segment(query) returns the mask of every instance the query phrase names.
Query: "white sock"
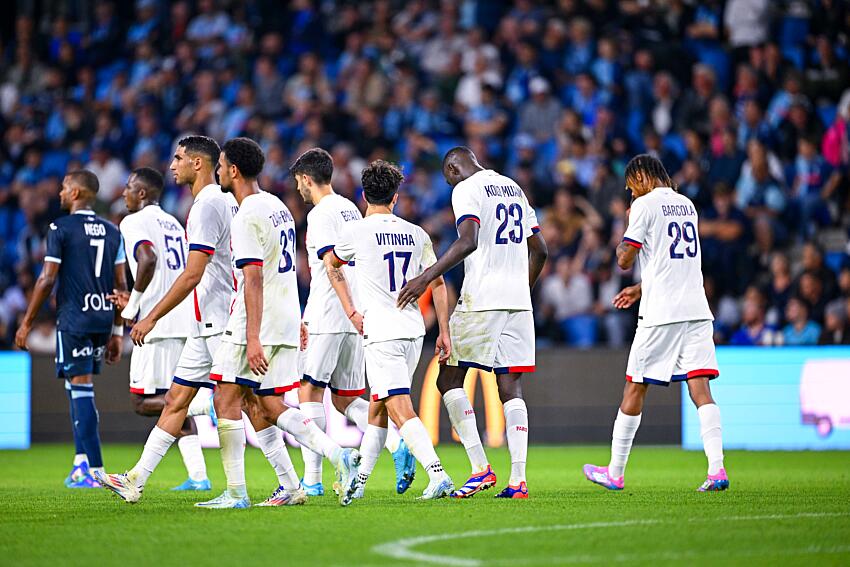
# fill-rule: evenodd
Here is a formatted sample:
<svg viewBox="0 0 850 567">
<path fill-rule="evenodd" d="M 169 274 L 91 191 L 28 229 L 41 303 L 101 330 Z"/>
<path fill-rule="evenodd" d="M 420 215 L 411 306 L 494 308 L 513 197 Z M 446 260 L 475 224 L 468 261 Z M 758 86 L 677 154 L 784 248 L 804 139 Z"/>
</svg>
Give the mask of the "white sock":
<svg viewBox="0 0 850 567">
<path fill-rule="evenodd" d="M 304 483 L 308 485 L 313 485 L 322 482 L 322 455 L 318 454 L 302 444 L 301 448 L 302 456 L 305 465 L 304 478 Z M 318 428 L 324 431 L 326 427 L 326 416 L 324 404 L 320 402 L 304 402 L 300 404 L 300 411 L 314 422 Z"/>
<path fill-rule="evenodd" d="M 190 403 L 187 414 L 188 417 L 192 417 L 202 415 L 209 415 L 210 413 L 211 402 L 209 397 L 200 395 L 199 391 Z"/>
<path fill-rule="evenodd" d="M 721 417 L 719 407 L 714 403 L 703 405 L 697 409 L 700 425 L 700 432 L 704 446 L 704 450 L 708 460 L 708 475 L 717 475 L 724 466 L 724 459 L 722 441 Z"/>
<path fill-rule="evenodd" d="M 618 414 L 614 424 L 612 439 L 611 458 L 608 469 L 609 475 L 612 479 L 617 479 L 623 476 L 635 435 L 641 420 L 641 415 L 633 416 L 625 414 L 619 409 Z"/>
<path fill-rule="evenodd" d="M 430 437 L 421 421 L 418 417 L 414 417 L 406 422 L 400 429 L 400 433 L 405 442 L 414 456 L 425 469 L 431 480 L 436 480 L 443 477 L 445 474 L 438 457 L 435 451 Z"/>
<path fill-rule="evenodd" d="M 88 463 L 87 456 L 84 452 L 80 454 L 76 454 L 74 457 L 73 466 L 77 466 L 82 464 L 83 463 Z"/>
<path fill-rule="evenodd" d="M 257 432 L 257 438 L 261 449 L 267 459 L 274 469 L 279 481 L 279 485 L 288 490 L 294 490 L 299 488 L 300 484 L 293 465 L 282 437 L 280 429 L 274 426 L 270 426 Z"/>
<path fill-rule="evenodd" d="M 186 435 L 177 440 L 178 447 L 189 475 L 189 478 L 195 481 L 201 481 L 207 479 L 207 473 L 203 453 L 198 435 Z"/>
<path fill-rule="evenodd" d="M 503 407 L 506 425 L 506 434 L 508 446 L 511 457 L 511 474 L 509 484 L 514 487 L 526 480 L 525 471 L 526 467 L 528 440 L 528 415 L 526 403 L 520 398 L 514 398 L 505 403 Z"/>
<path fill-rule="evenodd" d="M 361 398 L 355 398 L 345 411 L 345 416 L 359 428 L 364 434 L 370 426 L 368 423 L 369 402 Z M 398 448 L 400 440 L 401 439 L 397 431 L 390 427 L 387 430 L 386 440 L 384 446 L 391 453 L 395 452 Z"/>
<path fill-rule="evenodd" d="M 467 452 L 472 468 L 472 472 L 479 472 L 485 470 L 489 464 L 484 451 L 477 428 L 474 411 L 465 392 L 462 388 L 456 388 L 445 392 L 443 399 L 451 422 Z"/>
<path fill-rule="evenodd" d="M 341 447 L 328 437 L 314 422 L 298 409 L 290 408 L 283 412 L 277 420 L 277 426 L 295 437 L 300 444 L 326 457 L 336 466 L 341 452 Z"/>
<path fill-rule="evenodd" d="M 359 466 L 359 472 L 363 480 L 367 479 L 372 472 L 378 459 L 382 449 L 384 447 L 388 433 L 388 429 L 372 425 L 368 425 L 362 439 L 360 447 L 361 458 L 361 462 Z"/>
<path fill-rule="evenodd" d="M 227 489 L 231 496 L 238 498 L 247 496 L 244 460 L 246 437 L 243 420 L 231 420 L 221 418 L 218 423 L 218 432 L 221 448 L 222 463 L 227 481 Z"/>
<path fill-rule="evenodd" d="M 158 427 L 156 425 L 151 432 L 144 446 L 142 454 L 136 465 L 129 471 L 128 475 L 140 489 L 144 486 L 149 477 L 157 467 L 171 445 L 175 442 L 176 438 Z"/>
</svg>

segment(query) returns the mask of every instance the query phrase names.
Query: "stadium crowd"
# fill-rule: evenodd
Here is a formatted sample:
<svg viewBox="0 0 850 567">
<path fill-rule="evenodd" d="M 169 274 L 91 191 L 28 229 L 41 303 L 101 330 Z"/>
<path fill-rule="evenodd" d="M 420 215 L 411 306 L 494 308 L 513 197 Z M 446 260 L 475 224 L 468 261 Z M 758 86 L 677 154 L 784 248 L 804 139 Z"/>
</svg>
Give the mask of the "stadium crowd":
<svg viewBox="0 0 850 567">
<path fill-rule="evenodd" d="M 716 339 L 719 344 L 850 344 L 850 258 L 846 252 L 850 186 L 850 2 L 843 0 L 708 0 L 427 1 L 239 0 L 80 2 L 17 2 L 0 39 L 0 346 L 8 346 L 43 260 L 46 228 L 59 214 L 58 191 L 64 171 L 86 167 L 100 179 L 99 210 L 117 223 L 126 212 L 121 193 L 130 169 L 149 165 L 166 173 L 177 138 L 192 131 L 224 140 L 242 134 L 258 140 L 268 157 L 260 186 L 283 197 L 303 232 L 306 210 L 288 174 L 288 165 L 309 146 L 326 147 L 335 158 L 334 190 L 359 202 L 359 173 L 367 162 L 380 157 L 402 163 L 407 177 L 396 213 L 424 226 L 442 251 L 456 238 L 450 189 L 439 172 L 444 151 L 457 144 L 469 145 L 484 164 L 516 179 L 536 207 L 551 258 L 534 296 L 539 341 L 583 347 L 625 345 L 634 329 L 635 312 L 618 312 L 610 305 L 613 295 L 637 276 L 617 269 L 612 251 L 622 238 L 629 203 L 622 176 L 626 160 L 643 150 L 661 158 L 683 193 L 698 204 L 706 289 L 716 317 Z M 169 174 L 163 207 L 184 220 L 192 200 L 188 188 L 175 186 Z M 54 352 L 53 314 L 44 312 L 31 339 L 33 349 Z M 309 275 L 302 247 L 299 268 L 302 303 L 306 298 Z M 456 288 L 462 275 L 457 269 L 450 277 Z"/>
</svg>

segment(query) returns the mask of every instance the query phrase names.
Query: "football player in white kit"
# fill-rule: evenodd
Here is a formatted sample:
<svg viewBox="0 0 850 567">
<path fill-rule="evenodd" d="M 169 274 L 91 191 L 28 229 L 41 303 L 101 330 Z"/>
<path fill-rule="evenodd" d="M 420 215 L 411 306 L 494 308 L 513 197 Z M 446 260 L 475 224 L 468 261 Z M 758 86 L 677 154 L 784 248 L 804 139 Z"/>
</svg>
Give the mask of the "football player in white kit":
<svg viewBox="0 0 850 567">
<path fill-rule="evenodd" d="M 164 184 L 162 173 L 148 167 L 142 167 L 133 171 L 128 178 L 123 196 L 130 214 L 123 219 L 119 227 L 122 234 L 129 267 L 134 280 L 132 292 L 120 292 L 110 297 L 122 310 L 122 317 L 129 322 L 138 317 L 144 318 L 165 294 L 185 267 L 187 248 L 185 231 L 179 221 L 158 206 Z M 165 394 L 168 390 L 183 347 L 191 331 L 192 306 L 188 298 L 165 316 L 147 337 L 147 344 L 134 347 L 130 362 L 130 384 L 131 400 L 137 414 L 144 416 L 160 416 L 165 404 Z M 188 417 L 183 424 L 177 443 L 190 478 L 173 490 L 211 490 L 203 455 L 194 420 Z"/>
<path fill-rule="evenodd" d="M 176 439 L 187 416 L 193 413 L 190 406 L 200 387 L 213 388 L 209 375 L 213 354 L 228 318 L 233 281 L 230 257 L 230 224 L 237 205 L 232 196 L 225 194 L 215 182 L 214 169 L 218 161 L 220 149 L 214 139 L 204 136 L 186 136 L 179 141 L 170 168 L 177 184 L 189 184 L 195 200 L 187 218 L 186 234 L 189 250 L 184 269 L 161 300 L 132 328 L 131 337 L 137 346 L 142 346 L 146 338 L 162 318 L 182 304 L 191 293 L 191 332 L 182 351 L 160 416 L 145 444 L 140 460 L 125 474 L 102 474 L 103 485 L 131 503 L 138 501 L 147 480 Z"/>
<path fill-rule="evenodd" d="M 434 499 L 449 496 L 454 489 L 453 483 L 443 469 L 426 429 L 414 411 L 410 395 L 411 381 L 420 357 L 425 329 L 422 314 L 417 304 L 409 304 L 400 310 L 396 304 L 399 291 L 409 277 L 414 277 L 436 262 L 430 238 L 423 229 L 394 215 L 393 210 L 398 197 L 398 188 L 404 178 L 398 167 L 378 159 L 362 171 L 362 185 L 368 205 L 365 220 L 345 225 L 331 254 L 333 267 L 340 268 L 346 263 L 356 262 L 354 274 L 358 290 L 358 306 L 362 309 L 366 373 L 370 388 L 371 398 L 369 425 L 361 443 L 362 461 L 358 481 L 357 497 L 361 497 L 364 486 L 385 444 L 389 416 L 398 426 L 402 438 L 429 475 L 429 482 L 421 499 Z M 431 284 L 439 327 L 436 351 L 442 363 L 449 358 L 451 348 L 448 325 L 448 300 L 443 277 L 436 277 Z"/>
<path fill-rule="evenodd" d="M 690 199 L 672 189 L 673 183 L 660 161 L 643 153 L 633 158 L 626 167 L 625 178 L 633 200 L 623 241 L 617 248 L 617 262 L 622 269 L 629 269 L 638 258 L 641 270 L 641 287 L 624 289 L 614 300 L 615 306 L 627 307 L 640 297 L 638 324 L 628 361 L 624 394 L 613 429 L 611 459 L 607 468 L 586 464 L 583 470 L 588 480 L 611 490 L 623 490 L 624 472 L 634 437 L 639 426 L 648 384 L 669 386 L 670 382 L 686 381 L 690 396 L 697 408 L 708 467 L 707 478 L 698 491 L 720 491 L 730 487 L 723 463 L 722 435 L 720 412 L 711 395 L 709 381 L 719 375 L 713 339 L 713 319 L 703 287 L 697 211 Z"/>
<path fill-rule="evenodd" d="M 404 306 L 418 298 L 427 284 L 464 260 L 464 280 L 459 300 L 450 321 L 453 349 L 451 357 L 440 368 L 437 384 L 452 423 L 468 454 L 473 472 L 465 484 L 452 495 L 458 498 L 469 497 L 496 484 L 496 477 L 483 450 L 472 406 L 462 387 L 468 368 L 478 368 L 495 373 L 506 422 L 506 434 L 511 460 L 511 473 L 508 485 L 496 496 L 500 498 L 528 498 L 525 472 L 528 438 L 528 415 L 520 384 L 521 375 L 535 370 L 535 335 L 531 299 L 531 291 L 546 261 L 547 249 L 538 225 L 536 215 L 522 190 L 513 180 L 481 166 L 470 148 L 456 146 L 443 159 L 443 176 L 453 188 L 452 201 L 459 237 L 439 260 L 419 277 L 410 280 L 399 295 L 399 305 Z"/>
<path fill-rule="evenodd" d="M 311 275 L 310 289 L 303 320 L 309 332 L 308 347 L 302 354 L 302 378 L 299 392 L 300 410 L 324 430 L 326 419 L 323 401 L 326 388 L 330 387 L 332 404 L 363 432 L 367 431 L 369 403 L 360 397 L 365 391 L 362 327 L 362 314 L 355 309 L 352 273 L 354 265 L 337 268 L 331 264 L 332 250 L 346 224 L 362 218 L 359 210 L 350 200 L 334 192 L 330 184 L 333 171 L 333 160 L 328 152 L 320 148 L 312 148 L 303 153 L 290 168 L 299 192 L 306 203 L 314 205 L 307 216 L 306 246 Z M 386 446 L 393 456 L 396 473 L 396 488 L 399 495 L 407 490 L 415 475 L 415 460 L 398 433 L 390 427 L 386 439 Z M 322 483 L 322 456 L 302 446 L 305 471 L 302 484 L 308 495 L 320 496 L 325 492 Z"/>
<path fill-rule="evenodd" d="M 215 393 L 222 459 L 228 486 L 222 496 L 195 506 L 210 508 L 245 508 L 251 505 L 246 490 L 244 465 L 245 431 L 241 413 L 243 397 L 253 391 L 262 417 L 268 422 L 293 435 L 299 443 L 328 458 L 336 468 L 341 505 L 348 505 L 354 491 L 360 454 L 355 449 L 342 449 L 298 409 L 290 408 L 283 403 L 282 394 L 299 386 L 298 359 L 302 333 L 306 342 L 306 330 L 302 326 L 296 274 L 296 233 L 294 220 L 289 210 L 277 197 L 260 189 L 257 180 L 264 164 L 264 155 L 258 144 L 247 138 L 234 138 L 224 144 L 219 161 L 219 178 L 223 189 L 233 194 L 239 206 L 231 227 L 233 265 L 241 272 L 229 322 L 215 354 L 211 378 L 219 383 Z M 277 506 L 303 502 L 306 498 L 285 449 L 278 459 L 283 459 L 289 472 L 281 481 L 281 486 L 264 505 Z"/>
</svg>

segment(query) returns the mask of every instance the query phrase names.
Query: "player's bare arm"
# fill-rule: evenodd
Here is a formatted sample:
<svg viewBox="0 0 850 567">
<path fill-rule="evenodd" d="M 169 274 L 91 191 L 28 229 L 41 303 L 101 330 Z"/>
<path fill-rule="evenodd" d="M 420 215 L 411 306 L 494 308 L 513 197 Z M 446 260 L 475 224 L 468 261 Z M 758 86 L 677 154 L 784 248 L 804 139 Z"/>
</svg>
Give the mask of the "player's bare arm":
<svg viewBox="0 0 850 567">
<path fill-rule="evenodd" d="M 443 276 L 438 276 L 430 285 L 438 323 L 439 333 L 435 347 L 435 355 L 439 357 L 439 364 L 445 364 L 451 355 L 452 347 L 451 338 L 449 328 L 449 316 L 448 293 Z"/>
<path fill-rule="evenodd" d="M 622 290 L 613 298 L 612 303 L 616 309 L 628 309 L 640 299 L 642 292 L 641 283 L 634 284 L 636 285 L 626 287 Z"/>
<path fill-rule="evenodd" d="M 533 289 L 548 258 L 548 249 L 545 240 L 540 232 L 539 232 L 527 238 L 527 243 L 529 251 L 529 287 Z"/>
<path fill-rule="evenodd" d="M 419 276 L 408 281 L 399 294 L 397 304 L 399 308 L 403 308 L 407 305 L 417 300 L 422 294 L 430 283 L 461 262 L 476 250 L 478 245 L 479 224 L 472 219 L 461 222 L 458 228 L 459 237 L 436 263 L 427 269 Z"/>
<path fill-rule="evenodd" d="M 191 250 L 188 256 L 186 268 L 175 281 L 170 289 L 145 318 L 134 325 L 130 335 L 134 343 L 139 346 L 144 344 L 144 338 L 153 328 L 159 319 L 179 305 L 200 282 L 210 258 L 207 253 L 196 250 Z"/>
<path fill-rule="evenodd" d="M 263 302 L 263 279 L 262 266 L 254 265 L 247 265 L 243 267 L 245 304 L 246 312 L 246 347 L 249 366 L 255 375 L 265 375 L 268 369 L 268 363 L 259 337 L 262 322 Z"/>
<path fill-rule="evenodd" d="M 363 315 L 357 311 L 349 285 L 347 281 L 342 267 L 343 265 L 333 253 L 328 252 L 323 256 L 323 260 L 330 283 L 341 303 L 346 315 L 360 334 L 363 334 Z"/>
<path fill-rule="evenodd" d="M 123 338 L 123 330 L 124 322 L 121 315 L 121 312 L 116 309 L 114 315 L 113 326 L 119 330 L 120 334 L 113 333 L 107 343 L 106 348 L 105 360 L 109 364 L 115 364 L 120 361 Z M 114 266 L 114 289 L 120 292 L 126 292 L 127 287 L 126 282 L 126 263 L 122 262 Z"/>
<path fill-rule="evenodd" d="M 53 289 L 59 272 L 60 264 L 53 262 L 44 262 L 43 268 L 41 273 L 35 284 L 31 300 L 15 336 L 15 343 L 17 347 L 23 350 L 27 350 L 26 343 L 27 339 L 32 327 L 32 322 L 44 303 L 50 295 Z"/>
<path fill-rule="evenodd" d="M 140 299 L 152 280 L 155 273 L 157 258 L 153 247 L 146 243 L 142 243 L 136 247 L 135 256 L 137 263 L 137 271 L 132 294 L 122 290 L 114 289 L 112 294 L 106 297 L 121 311 L 121 315 L 131 326 L 131 322 L 138 313 Z"/>
<path fill-rule="evenodd" d="M 617 262 L 619 267 L 624 270 L 630 269 L 633 265 L 639 253 L 639 248 L 636 247 L 626 242 L 621 242 L 616 249 Z"/>
</svg>

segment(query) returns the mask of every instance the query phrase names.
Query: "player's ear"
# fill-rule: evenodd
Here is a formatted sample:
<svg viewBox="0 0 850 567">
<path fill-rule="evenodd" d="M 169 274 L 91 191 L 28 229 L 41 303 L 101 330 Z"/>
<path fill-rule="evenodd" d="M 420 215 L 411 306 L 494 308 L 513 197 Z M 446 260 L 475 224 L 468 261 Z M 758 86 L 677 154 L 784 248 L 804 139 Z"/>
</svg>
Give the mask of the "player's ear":
<svg viewBox="0 0 850 567">
<path fill-rule="evenodd" d="M 399 196 L 400 195 L 396 192 L 393 197 L 391 203 L 392 206 L 395 206 L 397 203 Z"/>
</svg>

